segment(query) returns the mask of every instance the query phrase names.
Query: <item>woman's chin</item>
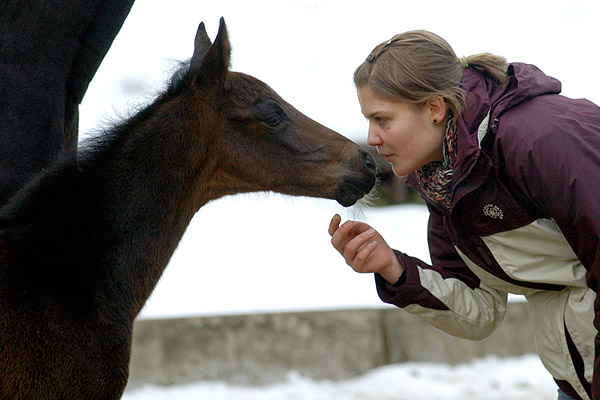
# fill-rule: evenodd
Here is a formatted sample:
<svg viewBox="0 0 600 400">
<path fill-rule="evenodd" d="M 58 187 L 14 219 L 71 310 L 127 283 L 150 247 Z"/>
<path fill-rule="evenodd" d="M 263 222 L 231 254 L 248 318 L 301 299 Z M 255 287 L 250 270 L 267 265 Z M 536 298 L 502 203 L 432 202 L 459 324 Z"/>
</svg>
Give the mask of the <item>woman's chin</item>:
<svg viewBox="0 0 600 400">
<path fill-rule="evenodd" d="M 392 170 L 396 176 L 403 178 L 415 171 L 415 169 L 407 168 L 405 167 L 407 166 L 401 166 L 394 163 L 390 163 L 392 167 Z"/>
</svg>

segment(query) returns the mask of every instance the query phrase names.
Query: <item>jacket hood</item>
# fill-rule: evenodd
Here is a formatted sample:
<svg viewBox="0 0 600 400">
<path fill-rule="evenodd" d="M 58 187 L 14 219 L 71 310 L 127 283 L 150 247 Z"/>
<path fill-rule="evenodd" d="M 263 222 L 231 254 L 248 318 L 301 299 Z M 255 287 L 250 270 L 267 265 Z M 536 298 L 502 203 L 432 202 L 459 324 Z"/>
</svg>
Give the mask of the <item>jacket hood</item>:
<svg viewBox="0 0 600 400">
<path fill-rule="evenodd" d="M 476 130 L 491 108 L 490 120 L 496 119 L 504 112 L 523 102 L 535 97 L 548 94 L 558 94 L 561 90 L 561 82 L 546 75 L 534 65 L 521 63 L 514 63 L 509 65 L 507 72 L 508 76 L 508 81 L 506 85 L 500 86 L 487 76 L 486 72 L 478 67 L 472 67 L 465 69 L 463 79 L 463 88 L 467 94 L 465 110 L 461 116 L 469 133 Z"/>
<path fill-rule="evenodd" d="M 463 88 L 466 94 L 466 104 L 463 112 L 457 120 L 458 150 L 453 179 L 455 185 L 458 178 L 469 171 L 479 156 L 480 146 L 478 135 L 479 126 L 489 113 L 489 125 L 492 129 L 504 112 L 534 97 L 550 94 L 558 94 L 561 90 L 561 83 L 556 79 L 546 75 L 534 65 L 521 63 L 511 63 L 507 69 L 508 81 L 505 85 L 500 85 L 490 78 L 486 71 L 476 66 L 469 67 L 464 70 L 463 81 Z M 407 184 L 419 190 L 414 173 L 407 176 Z"/>
<path fill-rule="evenodd" d="M 546 75 L 533 64 L 514 63 L 509 65 L 507 72 L 509 81 L 504 85 L 500 85 L 488 76 L 486 71 L 476 66 L 465 69 L 463 77 L 463 88 L 466 93 L 466 107 L 457 122 L 458 138 L 458 151 L 454 176 L 457 178 L 468 172 L 478 157 L 480 150 L 480 140 L 478 133 L 480 125 L 489 113 L 488 127 L 494 132 L 503 113 L 534 97 L 550 94 L 558 94 L 561 90 L 561 83 L 555 79 Z"/>
</svg>

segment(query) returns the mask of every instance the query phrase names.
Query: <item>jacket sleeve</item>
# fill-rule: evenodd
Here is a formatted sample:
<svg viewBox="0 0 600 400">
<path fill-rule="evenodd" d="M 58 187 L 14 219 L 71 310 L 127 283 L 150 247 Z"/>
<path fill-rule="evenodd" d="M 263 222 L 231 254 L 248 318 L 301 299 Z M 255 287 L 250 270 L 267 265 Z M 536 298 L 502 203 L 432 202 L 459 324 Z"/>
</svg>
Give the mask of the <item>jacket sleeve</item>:
<svg viewBox="0 0 600 400">
<path fill-rule="evenodd" d="M 479 280 L 462 261 L 447 237 L 443 216 L 430 207 L 430 214 L 428 226 L 428 239 L 433 266 L 396 250 L 396 255 L 406 270 L 398 282 L 392 285 L 376 273 L 376 282 L 378 293 L 383 302 L 392 304 L 420 317 L 429 323 L 457 337 L 474 340 L 484 339 L 496 329 L 502 321 L 506 312 L 507 294 L 488 287 Z"/>
<path fill-rule="evenodd" d="M 554 96 L 545 100 L 543 113 L 523 112 L 512 118 L 500 119 L 500 126 L 505 132 L 503 145 L 506 156 L 507 171 L 523 194 L 544 216 L 554 220 L 577 256 L 587 271 L 587 284 L 597 294 L 600 286 L 600 108 L 586 100 L 570 100 L 560 96 Z M 600 399 L 600 337 L 596 335 L 594 374 L 592 389 L 594 399 Z M 596 298 L 594 308 L 595 313 L 594 326 L 600 331 L 600 300 Z M 540 104 L 532 101 L 522 107 L 536 107 Z"/>
</svg>

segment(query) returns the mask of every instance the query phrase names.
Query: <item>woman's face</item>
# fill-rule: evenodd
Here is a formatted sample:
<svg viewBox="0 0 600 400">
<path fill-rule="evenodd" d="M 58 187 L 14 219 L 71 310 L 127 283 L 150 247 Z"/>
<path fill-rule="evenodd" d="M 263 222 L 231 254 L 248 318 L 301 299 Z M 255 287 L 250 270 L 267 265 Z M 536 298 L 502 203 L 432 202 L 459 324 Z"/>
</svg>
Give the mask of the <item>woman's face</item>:
<svg viewBox="0 0 600 400">
<path fill-rule="evenodd" d="M 373 92 L 368 86 L 357 89 L 362 112 L 369 122 L 369 128 L 367 141 L 369 145 L 376 146 L 378 151 L 392 166 L 394 173 L 399 176 L 406 176 L 421 167 L 433 161 L 442 161 L 443 157 L 442 153 L 443 139 L 445 134 L 446 114 L 444 100 L 440 99 L 444 110 L 438 110 L 428 102 L 425 106 L 420 106 L 407 102 L 384 100 Z"/>
</svg>

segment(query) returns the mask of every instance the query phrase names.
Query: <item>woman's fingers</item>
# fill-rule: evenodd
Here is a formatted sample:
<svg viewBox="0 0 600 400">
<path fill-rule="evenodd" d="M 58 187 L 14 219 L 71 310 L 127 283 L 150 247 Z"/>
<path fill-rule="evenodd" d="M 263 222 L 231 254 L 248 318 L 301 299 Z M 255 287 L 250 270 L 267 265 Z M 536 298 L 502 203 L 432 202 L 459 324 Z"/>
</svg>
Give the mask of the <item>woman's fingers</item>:
<svg viewBox="0 0 600 400">
<path fill-rule="evenodd" d="M 339 225 L 341 221 L 341 216 L 337 214 L 335 214 L 332 219 L 330 223 L 328 231 L 331 237 L 332 237 L 339 227 Z"/>
<path fill-rule="evenodd" d="M 361 248 L 367 243 L 373 239 L 375 235 L 375 230 L 371 228 L 359 234 L 350 240 L 346 245 L 345 250 L 350 254 L 354 254 L 358 253 Z"/>
<path fill-rule="evenodd" d="M 352 221 L 347 221 L 340 226 L 341 218 L 337 213 L 332 219 L 329 226 L 329 233 L 331 236 L 331 242 L 335 249 L 342 254 L 347 264 L 355 271 L 361 273 L 380 273 L 388 282 L 393 283 L 397 282 L 404 270 L 404 268 L 396 257 L 393 251 L 379 233 L 369 225 L 365 223 Z"/>
<path fill-rule="evenodd" d="M 361 222 L 347 221 L 340 225 L 342 219 L 337 213 L 332 219 L 329 226 L 329 233 L 331 236 L 331 243 L 343 256 L 347 264 L 351 266 L 356 272 L 371 272 L 372 266 L 367 265 L 369 257 L 377 247 L 377 232 L 367 224 Z"/>
<path fill-rule="evenodd" d="M 336 215 L 333 218 L 330 224 L 329 231 L 332 237 L 331 242 L 334 247 L 341 253 L 343 254 L 345 245 L 354 237 L 352 232 L 352 228 L 354 224 L 353 221 L 347 221 L 340 226 L 338 226 L 341 219 L 340 217 Z"/>
<path fill-rule="evenodd" d="M 366 272 L 374 272 L 372 263 L 368 258 L 373 254 L 377 247 L 377 241 L 373 240 L 370 240 L 359 248 L 358 252 L 357 252 L 353 261 L 352 268 L 357 272 L 365 273 Z"/>
<path fill-rule="evenodd" d="M 376 246 L 375 235 L 376 237 L 376 232 L 373 228 L 369 228 L 352 239 L 346 244 L 343 255 L 349 265 L 350 265 L 355 269 L 361 269 L 363 265 Z"/>
</svg>

